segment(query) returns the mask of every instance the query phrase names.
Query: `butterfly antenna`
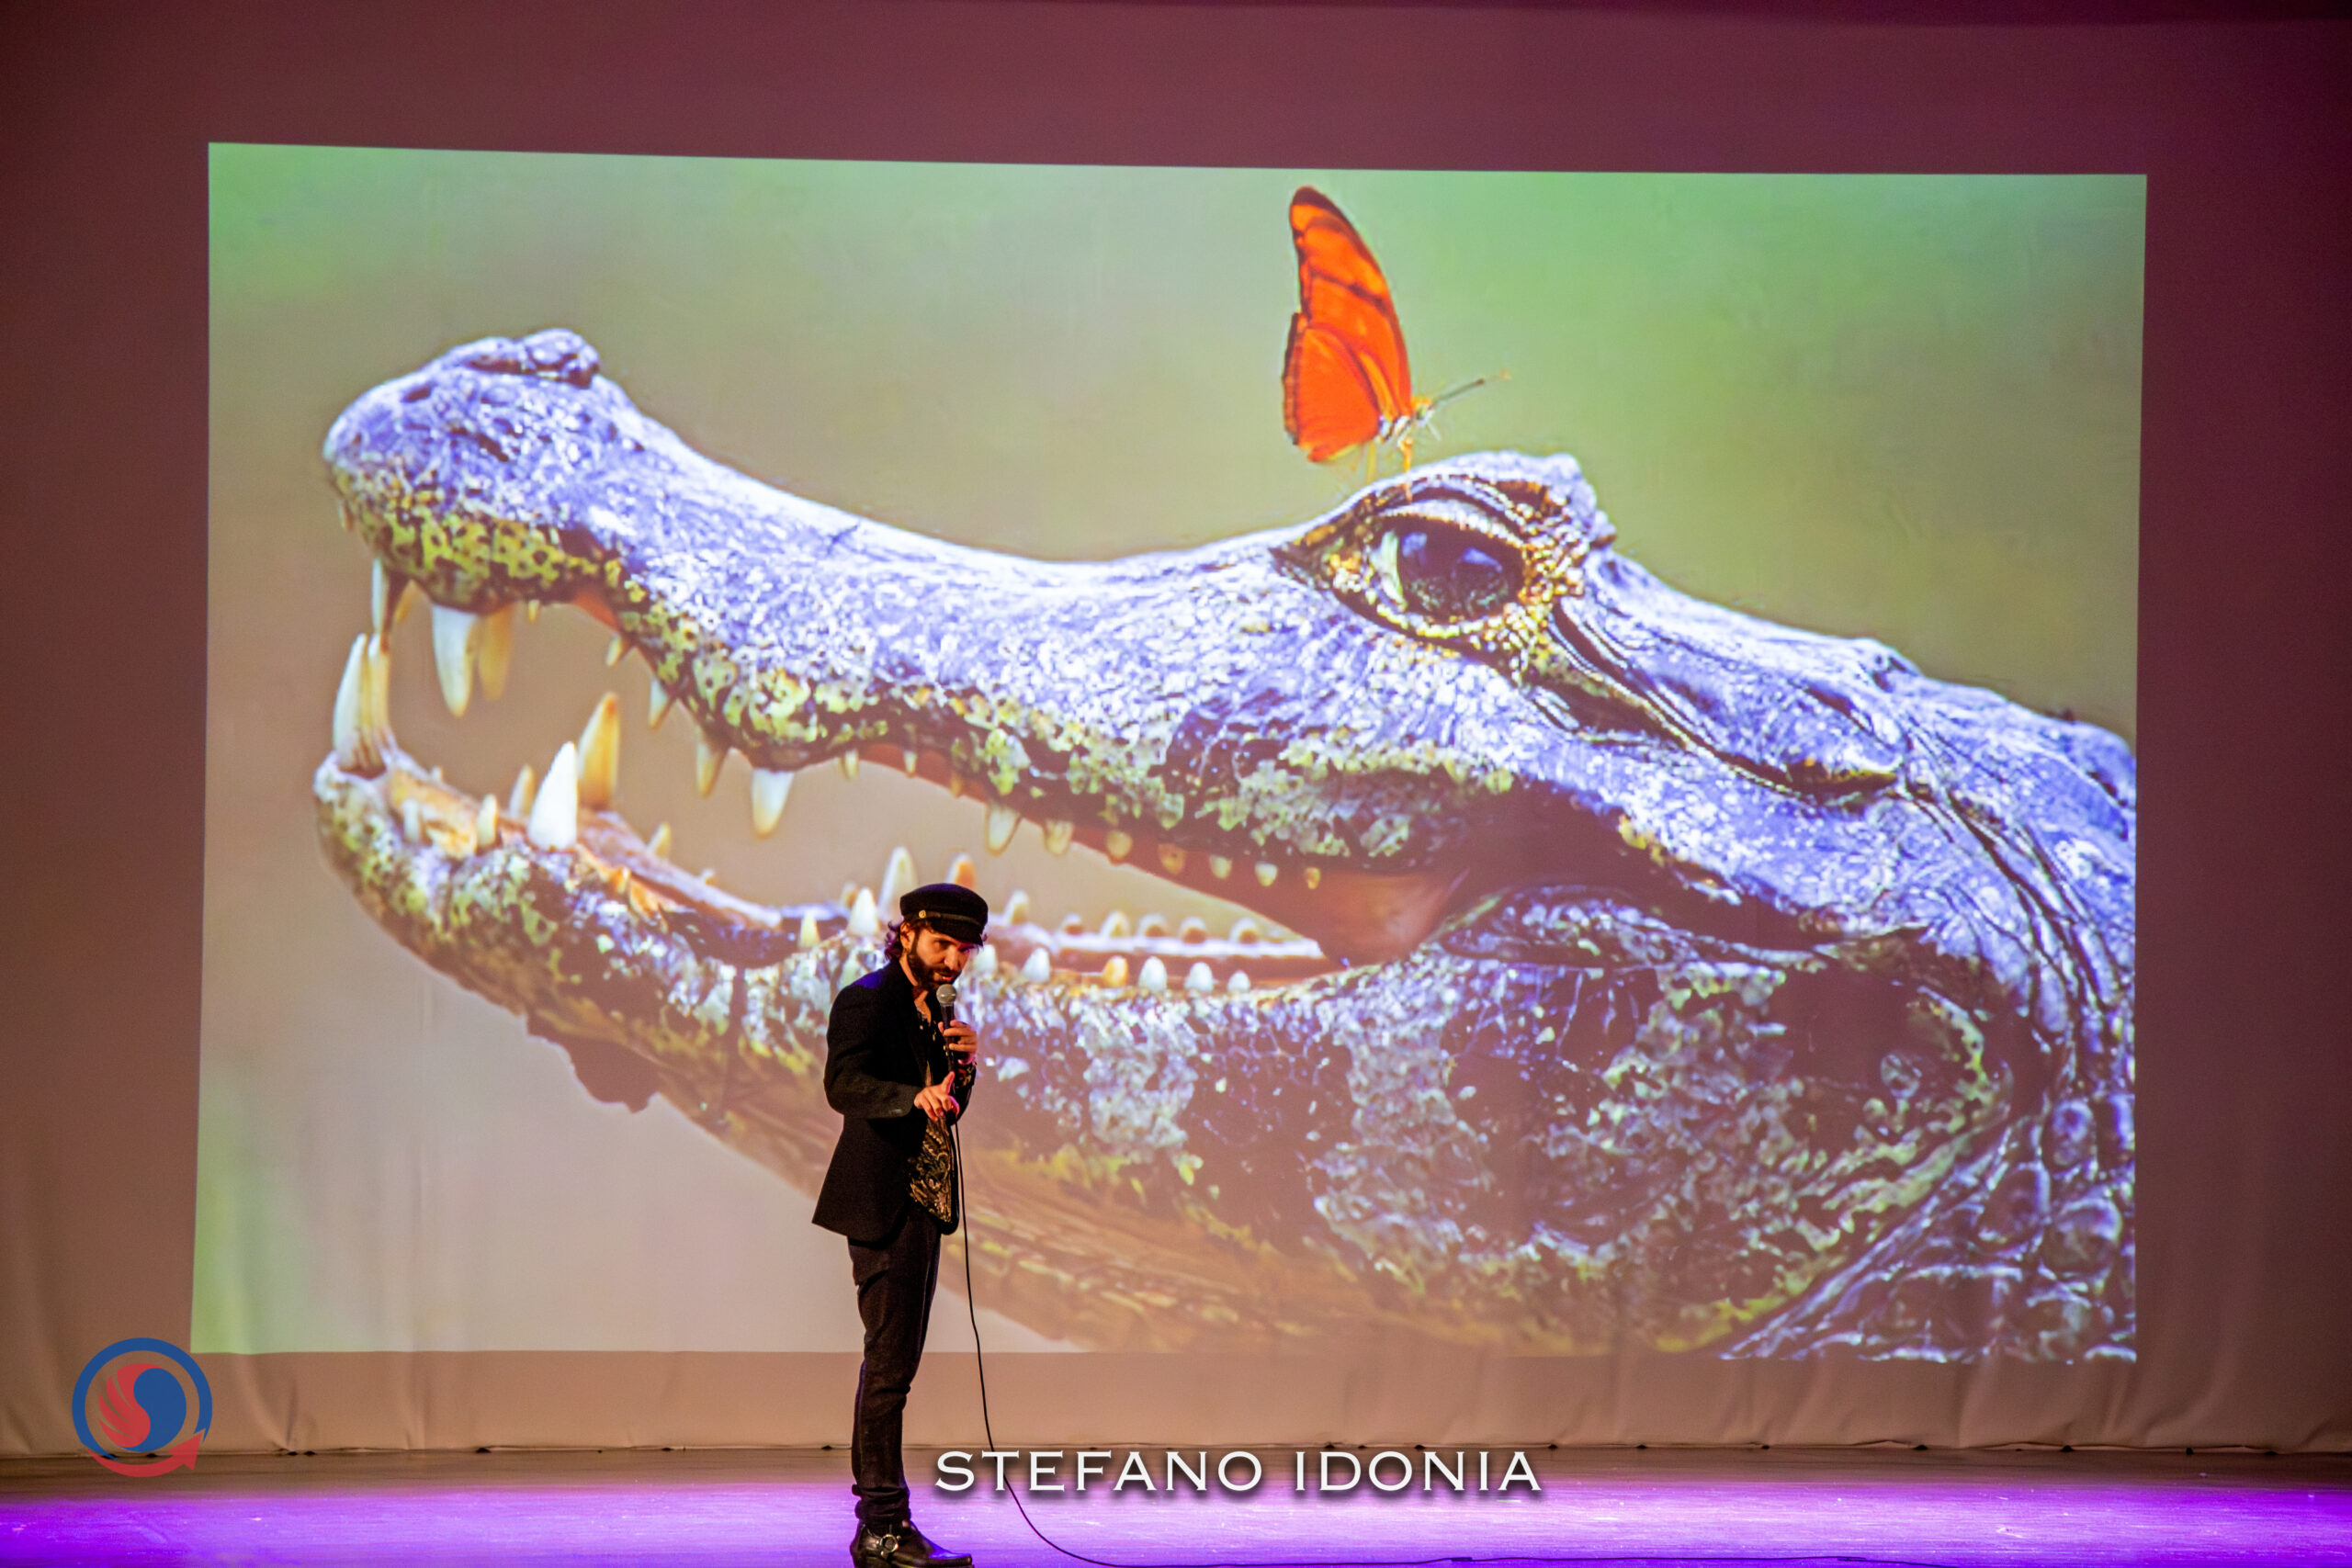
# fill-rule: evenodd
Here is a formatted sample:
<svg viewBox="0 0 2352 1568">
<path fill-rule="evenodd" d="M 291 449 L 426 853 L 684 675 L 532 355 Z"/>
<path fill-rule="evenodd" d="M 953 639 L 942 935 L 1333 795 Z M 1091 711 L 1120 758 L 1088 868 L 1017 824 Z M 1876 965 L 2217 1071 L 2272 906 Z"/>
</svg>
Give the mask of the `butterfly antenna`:
<svg viewBox="0 0 2352 1568">
<path fill-rule="evenodd" d="M 1484 376 L 1458 384 L 1431 399 L 1425 412 L 1431 412 L 1452 400 L 1476 389 L 1494 381 L 1508 379 L 1508 372 L 1501 372 L 1490 377 Z"/>
</svg>

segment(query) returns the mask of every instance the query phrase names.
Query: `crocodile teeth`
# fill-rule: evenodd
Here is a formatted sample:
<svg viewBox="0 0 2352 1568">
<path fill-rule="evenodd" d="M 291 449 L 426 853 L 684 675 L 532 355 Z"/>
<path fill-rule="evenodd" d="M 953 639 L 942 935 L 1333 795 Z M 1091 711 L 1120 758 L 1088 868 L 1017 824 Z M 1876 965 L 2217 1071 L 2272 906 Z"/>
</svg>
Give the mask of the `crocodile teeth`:
<svg viewBox="0 0 2352 1568">
<path fill-rule="evenodd" d="M 1020 815 L 1012 807 L 995 803 L 988 807 L 985 832 L 987 849 L 991 855 L 1000 855 L 1009 847 L 1021 822 Z"/>
<path fill-rule="evenodd" d="M 1319 867 L 1310 865 L 1303 869 L 1302 874 L 1305 885 L 1310 891 L 1319 886 L 1321 878 L 1321 871 Z"/>
<path fill-rule="evenodd" d="M 541 604 L 537 600 L 526 600 L 524 604 L 524 609 L 526 619 L 535 625 L 540 617 Z"/>
<path fill-rule="evenodd" d="M 1164 993 L 1169 989 L 1169 978 L 1165 965 L 1159 956 L 1151 956 L 1145 960 L 1138 973 L 1136 984 L 1142 989 L 1148 992 Z"/>
<path fill-rule="evenodd" d="M 1103 848 L 1106 857 L 1114 863 L 1124 862 L 1133 851 L 1134 840 L 1132 834 L 1123 829 L 1112 829 L 1105 832 Z"/>
<path fill-rule="evenodd" d="M 919 770 L 919 751 L 910 740 L 901 746 L 901 765 L 906 775 L 911 777 L 916 775 Z"/>
<path fill-rule="evenodd" d="M 556 752 L 546 778 L 530 807 L 526 835 L 533 844 L 546 850 L 569 850 L 576 844 L 579 776 L 577 750 L 573 743 L 567 741 Z"/>
<path fill-rule="evenodd" d="M 1156 912 L 1148 912 L 1137 919 L 1136 925 L 1136 934 L 1139 937 L 1148 939 L 1163 939 L 1170 934 L 1169 919 L 1163 915 Z"/>
<path fill-rule="evenodd" d="M 951 857 L 945 880 L 968 889 L 977 890 L 978 873 L 976 862 L 967 853 L 959 852 Z"/>
<path fill-rule="evenodd" d="M 518 821 L 526 820 L 535 802 L 537 788 L 535 770 L 526 762 L 519 771 L 508 796 L 507 815 Z"/>
<path fill-rule="evenodd" d="M 975 977 L 986 977 L 994 974 L 999 966 L 998 955 L 993 945 L 983 945 L 971 958 L 967 972 Z"/>
<path fill-rule="evenodd" d="M 381 767 L 381 759 L 363 725 L 365 668 L 368 633 L 356 636 L 335 694 L 332 724 L 333 747 L 338 766 L 346 772 L 371 773 Z"/>
<path fill-rule="evenodd" d="M 1105 916 L 1099 928 L 1098 933 L 1102 938 L 1115 939 L 1128 937 L 1134 933 L 1134 926 L 1129 917 L 1124 911 L 1114 910 Z"/>
<path fill-rule="evenodd" d="M 424 838 L 420 804 L 413 795 L 401 801 L 400 814 L 404 839 L 413 843 L 422 843 Z"/>
<path fill-rule="evenodd" d="M 437 674 L 446 706 L 454 716 L 462 717 L 468 710 L 472 692 L 476 645 L 481 617 L 469 612 L 435 604 L 432 607 L 432 641 Z"/>
<path fill-rule="evenodd" d="M 850 748 L 842 753 L 839 759 L 839 763 L 843 778 L 852 781 L 855 779 L 860 762 L 860 757 L 857 748 Z"/>
<path fill-rule="evenodd" d="M 1025 890 L 1015 889 L 1007 898 L 1001 918 L 1003 923 L 1010 925 L 1023 923 L 1030 918 L 1032 899 Z"/>
<path fill-rule="evenodd" d="M 948 786 L 951 797 L 961 798 L 967 791 L 967 783 L 965 777 L 960 772 L 951 769 L 948 777 Z"/>
<path fill-rule="evenodd" d="M 1218 880 L 1224 880 L 1229 877 L 1233 868 L 1233 863 L 1230 858 L 1221 855 L 1211 855 L 1208 859 L 1208 864 L 1212 876 Z"/>
<path fill-rule="evenodd" d="M 1186 851 L 1180 846 L 1163 842 L 1159 846 L 1158 856 L 1163 869 L 1169 875 L 1179 875 L 1184 871 L 1188 858 Z"/>
<path fill-rule="evenodd" d="M 667 858 L 672 846 L 672 829 L 666 821 L 660 824 L 647 845 L 648 852 L 656 858 Z"/>
<path fill-rule="evenodd" d="M 695 784 L 699 795 L 707 798 L 712 794 L 729 750 L 724 744 L 714 742 L 706 732 L 698 732 L 695 765 Z"/>
<path fill-rule="evenodd" d="M 1273 863 L 1261 861 L 1255 863 L 1254 875 L 1261 887 L 1271 887 L 1276 883 L 1279 874 L 1279 869 Z"/>
<path fill-rule="evenodd" d="M 754 769 L 752 777 L 751 792 L 752 826 L 756 836 L 764 839 L 773 833 L 783 813 L 790 790 L 793 775 L 787 772 Z"/>
<path fill-rule="evenodd" d="M 616 634 L 609 642 L 605 656 L 605 663 L 607 668 L 616 667 L 628 653 L 628 643 L 622 636 Z"/>
<path fill-rule="evenodd" d="M 659 680 L 650 682 L 648 715 L 649 728 L 658 729 L 671 708 L 673 700 Z"/>
<path fill-rule="evenodd" d="M 1114 955 L 1106 961 L 1099 976 L 1103 984 L 1112 987 L 1125 987 L 1128 981 L 1128 966 L 1125 958 L 1120 955 Z"/>
<path fill-rule="evenodd" d="M 911 853 L 905 846 L 895 847 L 888 859 L 884 874 L 876 894 L 877 907 L 884 908 L 896 908 L 899 898 L 918 885 L 918 874 Z"/>
<path fill-rule="evenodd" d="M 618 752 L 621 732 L 618 698 L 609 692 L 602 697 L 582 731 L 578 743 L 578 806 L 587 809 L 603 809 L 614 805 L 617 792 Z"/>
<path fill-rule="evenodd" d="M 1215 990 L 1216 983 L 1213 972 L 1207 963 L 1195 961 L 1189 969 L 1184 983 L 1184 988 L 1189 993 L 1196 995 L 1207 995 Z"/>
<path fill-rule="evenodd" d="M 481 802 L 474 820 L 474 846 L 477 851 L 493 849 L 497 846 L 499 829 L 499 811 L 495 795 L 485 795 Z"/>
<path fill-rule="evenodd" d="M 372 628 L 379 636 L 389 626 L 393 600 L 392 574 L 380 559 L 371 561 L 370 604 Z M 400 592 L 404 594 L 408 581 L 403 576 L 399 582 Z"/>
<path fill-rule="evenodd" d="M 854 937 L 869 939 L 879 936 L 881 928 L 873 894 L 869 889 L 860 887 L 852 902 L 846 924 L 847 933 Z"/>
<path fill-rule="evenodd" d="M 412 580 L 384 566 L 380 559 L 371 563 L 371 620 L 373 627 L 379 635 L 404 621 L 419 591 Z"/>
<path fill-rule="evenodd" d="M 511 667 L 516 613 L 515 605 L 509 604 L 483 617 L 479 637 L 477 660 L 481 688 L 485 695 L 494 701 L 503 697 Z"/>
<path fill-rule="evenodd" d="M 1255 943 L 1262 940 L 1262 931 L 1257 921 L 1248 917 L 1242 917 L 1236 919 L 1230 929 L 1227 941 L 1235 944 Z"/>
<path fill-rule="evenodd" d="M 1042 946 L 1032 949 L 1020 972 L 1023 980 L 1032 983 L 1044 983 L 1051 979 L 1052 966 L 1046 951 Z"/>
<path fill-rule="evenodd" d="M 371 636 L 366 643 L 362 662 L 358 711 L 360 732 L 379 758 L 383 748 L 392 740 L 390 709 L 390 656 L 389 646 L 383 637 Z"/>
<path fill-rule="evenodd" d="M 1228 993 L 1238 995 L 1250 991 L 1250 981 L 1246 973 L 1238 969 L 1228 978 L 1226 987 Z"/>
<path fill-rule="evenodd" d="M 1205 921 L 1197 917 L 1186 917 L 1181 923 L 1177 931 L 1178 940 L 1189 943 L 1204 942 L 1208 934 L 1208 928 Z"/>
<path fill-rule="evenodd" d="M 802 949 L 813 949 L 820 944 L 821 935 L 814 913 L 804 911 L 798 931 L 797 944 Z"/>
<path fill-rule="evenodd" d="M 1074 833 L 1074 825 L 1071 821 L 1060 819 L 1046 819 L 1042 828 L 1044 844 L 1048 852 L 1058 856 L 1067 852 Z"/>
</svg>

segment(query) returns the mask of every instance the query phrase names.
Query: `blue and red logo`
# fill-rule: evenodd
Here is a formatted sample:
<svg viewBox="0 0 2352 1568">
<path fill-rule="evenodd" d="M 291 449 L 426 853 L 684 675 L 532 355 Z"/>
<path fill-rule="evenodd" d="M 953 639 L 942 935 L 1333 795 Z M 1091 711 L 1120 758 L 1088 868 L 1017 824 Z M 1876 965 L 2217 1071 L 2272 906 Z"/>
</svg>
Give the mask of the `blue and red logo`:
<svg viewBox="0 0 2352 1568">
<path fill-rule="evenodd" d="M 205 1375 L 188 1353 L 164 1340 L 142 1337 L 124 1339 L 96 1353 L 85 1367 L 75 1387 L 73 1404 L 77 1436 L 97 1462 L 123 1476 L 154 1476 L 182 1466 L 194 1469 L 198 1447 L 211 1420 L 211 1393 Z M 136 1462 L 111 1454 L 159 1456 Z"/>
</svg>

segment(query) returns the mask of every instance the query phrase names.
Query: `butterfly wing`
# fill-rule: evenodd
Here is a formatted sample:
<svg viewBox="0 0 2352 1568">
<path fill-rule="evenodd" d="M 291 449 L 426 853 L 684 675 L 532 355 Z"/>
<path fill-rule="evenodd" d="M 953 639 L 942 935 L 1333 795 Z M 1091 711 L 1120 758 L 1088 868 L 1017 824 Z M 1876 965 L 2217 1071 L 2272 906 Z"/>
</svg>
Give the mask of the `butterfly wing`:
<svg viewBox="0 0 2352 1568">
<path fill-rule="evenodd" d="M 1293 318 L 1283 378 L 1284 427 L 1291 439 L 1315 462 L 1323 462 L 1377 439 L 1383 430 L 1383 415 L 1374 389 L 1365 376 L 1362 361 L 1341 335 L 1298 314 Z"/>
<path fill-rule="evenodd" d="M 1300 310 L 1294 319 L 1283 378 L 1286 429 L 1316 461 L 1375 438 L 1385 425 L 1408 416 L 1414 410 L 1409 367 L 1401 329 L 1385 275 L 1354 228 L 1329 199 L 1311 187 L 1301 186 L 1291 200 L 1290 217 L 1299 272 Z M 1325 443 L 1321 450 L 1308 433 L 1320 434 Z"/>
</svg>

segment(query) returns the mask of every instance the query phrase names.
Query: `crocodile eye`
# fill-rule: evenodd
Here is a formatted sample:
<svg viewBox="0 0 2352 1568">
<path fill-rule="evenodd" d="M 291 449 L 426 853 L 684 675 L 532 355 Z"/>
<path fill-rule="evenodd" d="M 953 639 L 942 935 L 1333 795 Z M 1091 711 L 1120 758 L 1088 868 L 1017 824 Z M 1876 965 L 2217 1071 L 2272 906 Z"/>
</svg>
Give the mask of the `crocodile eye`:
<svg viewBox="0 0 2352 1568">
<path fill-rule="evenodd" d="M 1390 527 L 1374 549 L 1374 559 L 1386 586 L 1398 603 L 1419 615 L 1442 622 L 1482 618 L 1511 604 L 1519 595 L 1523 575 L 1521 559 L 1513 546 L 1485 534 L 1442 523 L 1416 518 Z"/>
</svg>

